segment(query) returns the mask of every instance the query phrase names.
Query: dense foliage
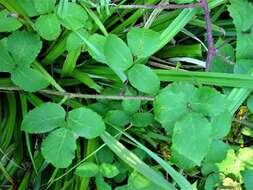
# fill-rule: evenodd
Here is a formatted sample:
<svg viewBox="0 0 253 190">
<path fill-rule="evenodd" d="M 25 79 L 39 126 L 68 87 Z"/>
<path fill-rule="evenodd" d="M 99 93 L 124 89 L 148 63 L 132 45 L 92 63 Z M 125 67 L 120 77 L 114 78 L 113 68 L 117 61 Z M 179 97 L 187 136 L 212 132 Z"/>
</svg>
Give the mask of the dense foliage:
<svg viewBox="0 0 253 190">
<path fill-rule="evenodd" d="M 253 85 L 252 71 L 253 65 L 253 3 L 249 0 L 208 0 L 210 18 L 205 9 L 206 1 L 186 0 L 111 1 L 107 0 L 94 1 L 86 0 L 0 0 L 0 164 L 0 189 L 47 189 L 154 190 L 180 189 L 185 190 L 244 189 L 253 190 L 253 97 L 250 93 Z M 212 39 L 216 50 L 214 55 L 209 51 L 213 48 Z"/>
</svg>

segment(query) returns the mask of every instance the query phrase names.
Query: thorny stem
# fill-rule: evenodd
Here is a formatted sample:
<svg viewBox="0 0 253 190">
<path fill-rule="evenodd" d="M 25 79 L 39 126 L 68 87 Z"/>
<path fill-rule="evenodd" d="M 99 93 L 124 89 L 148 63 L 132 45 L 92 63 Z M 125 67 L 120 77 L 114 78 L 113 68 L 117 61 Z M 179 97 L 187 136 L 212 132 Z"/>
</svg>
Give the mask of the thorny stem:
<svg viewBox="0 0 253 190">
<path fill-rule="evenodd" d="M 106 95 L 90 94 L 74 93 L 57 91 L 53 90 L 39 90 L 38 93 L 51 95 L 67 97 L 69 99 L 75 98 L 94 99 L 100 99 L 119 100 L 140 100 L 153 101 L 154 99 L 154 97 L 150 96 L 133 96 L 115 95 Z M 14 87 L 0 87 L 0 90 L 5 91 L 23 91 L 21 88 L 13 86 Z"/>
<path fill-rule="evenodd" d="M 213 56 L 216 54 L 216 48 L 215 50 L 214 45 L 212 33 L 211 22 L 209 10 L 207 1 L 205 0 L 200 0 L 201 6 L 203 7 L 205 16 L 206 26 L 207 35 L 208 47 L 208 52 L 206 62 L 206 71 L 209 71 L 210 69 Z"/>
</svg>

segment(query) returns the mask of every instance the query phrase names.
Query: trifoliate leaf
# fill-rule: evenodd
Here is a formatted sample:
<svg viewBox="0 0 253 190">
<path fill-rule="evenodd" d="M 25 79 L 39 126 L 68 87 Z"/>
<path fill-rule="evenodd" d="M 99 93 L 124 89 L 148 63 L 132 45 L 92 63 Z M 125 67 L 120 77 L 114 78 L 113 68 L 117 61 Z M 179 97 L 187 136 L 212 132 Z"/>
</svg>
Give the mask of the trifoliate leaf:
<svg viewBox="0 0 253 190">
<path fill-rule="evenodd" d="M 42 73 L 34 69 L 24 66 L 18 66 L 16 69 L 11 72 L 11 80 L 17 85 L 25 91 L 34 92 L 41 89 L 46 88 L 49 84 L 49 82 L 47 81 Z"/>
<path fill-rule="evenodd" d="M 65 115 L 65 111 L 59 104 L 53 103 L 49 103 L 49 102 L 41 105 L 35 108 L 26 114 L 22 122 L 21 129 L 26 132 L 29 133 L 43 133 L 48 132 L 58 127 L 60 127 L 64 125 Z"/>
<path fill-rule="evenodd" d="M 105 177 L 108 178 L 112 178 L 118 175 L 119 173 L 119 171 L 117 167 L 113 164 L 106 163 L 102 163 L 99 168 L 100 173 Z"/>
<path fill-rule="evenodd" d="M 15 31 L 17 32 L 13 32 L 8 38 L 7 45 L 8 49 L 12 56 L 15 61 L 15 63 L 21 66 L 29 66 L 36 58 L 40 51 L 42 46 L 42 42 L 40 40 L 39 36 L 33 33 L 24 31 L 23 32 L 19 31 Z"/>
<path fill-rule="evenodd" d="M 75 173 L 77 176 L 84 177 L 92 177 L 97 175 L 99 171 L 99 167 L 94 163 L 92 162 L 84 162 L 84 163 L 77 167 L 75 171 Z"/>
<path fill-rule="evenodd" d="M 226 112 L 223 112 L 211 119 L 212 133 L 212 138 L 217 139 L 219 139 L 224 137 L 229 133 L 232 123 L 232 116 L 228 111 L 224 111 Z"/>
<path fill-rule="evenodd" d="M 34 0 L 34 3 L 36 11 L 40 14 L 44 14 L 52 12 L 54 10 L 56 2 L 56 0 Z"/>
<path fill-rule="evenodd" d="M 115 35 L 111 34 L 106 37 L 106 40 L 104 48 L 104 53 L 106 58 L 106 62 L 110 68 L 115 71 L 116 70 L 124 71 L 131 67 L 133 63 L 133 59 L 130 50 L 125 43 L 125 42 Z"/>
<path fill-rule="evenodd" d="M 220 162 L 226 158 L 227 152 L 229 148 L 228 144 L 225 143 L 219 140 L 216 140 L 212 141 L 211 145 L 205 159 L 205 162 L 209 162 L 216 163 Z"/>
<path fill-rule="evenodd" d="M 134 28 L 130 30 L 127 35 L 127 41 L 132 53 L 136 56 L 142 58 L 148 57 L 152 55 L 158 48 L 158 45 L 160 41 L 160 36 L 158 32 L 153 31 L 149 29 L 141 28 Z"/>
<path fill-rule="evenodd" d="M 213 88 L 209 87 L 203 87 L 197 89 L 191 101 L 191 107 L 193 111 L 198 112 L 205 114 L 209 116 L 216 116 L 225 111 L 225 108 L 227 104 L 227 100 L 225 96 L 220 93 Z"/>
<path fill-rule="evenodd" d="M 188 100 L 187 102 L 186 95 L 186 94 L 184 90 L 188 88 L 189 86 L 189 89 L 195 89 L 190 86 L 191 85 L 186 84 L 181 86 L 183 88 L 179 88 L 175 87 L 179 84 L 176 83 L 168 86 L 162 90 L 161 91 L 156 97 L 153 104 L 154 108 L 155 119 L 160 122 L 163 126 L 164 127 L 166 127 L 166 124 L 173 122 L 177 120 L 187 112 Z M 187 95 L 190 96 L 188 93 Z"/>
<path fill-rule="evenodd" d="M 244 184 L 245 190 L 252 190 L 253 188 L 253 182 L 252 184 L 253 178 L 253 170 L 246 170 L 242 173 Z"/>
<path fill-rule="evenodd" d="M 76 138 L 72 131 L 68 129 L 64 128 L 60 128 L 52 132 L 43 140 L 42 145 L 41 151 L 43 156 L 47 162 L 51 163 L 54 167 L 59 168 L 65 168 L 69 166 L 75 156 L 76 142 Z"/>
<path fill-rule="evenodd" d="M 61 32 L 61 28 L 59 19 L 58 18 L 55 14 L 50 14 L 46 15 L 42 15 L 36 20 L 35 25 L 36 29 L 40 36 L 46 40 L 52 41 L 58 38 Z"/>
<path fill-rule="evenodd" d="M 172 155 L 174 150 L 197 165 L 200 165 L 201 162 L 206 155 L 208 151 L 209 147 L 211 143 L 211 126 L 207 119 L 201 115 L 197 113 L 187 113 L 183 118 L 176 122 L 173 132 L 172 141 Z"/>
<path fill-rule="evenodd" d="M 5 46 L 6 46 L 5 42 L 6 41 L 2 39 L 1 41 L 0 39 L 0 72 L 11 72 L 15 67 L 15 63 L 13 59 L 10 55 Z"/>
<path fill-rule="evenodd" d="M 16 17 L 8 15 L 10 14 L 5 8 L 4 10 L 0 11 L 0 32 L 10 32 L 14 31 L 18 29 L 22 26 L 22 23 L 20 22 L 19 21 Z"/>
<path fill-rule="evenodd" d="M 128 78 L 132 86 L 139 90 L 140 91 L 149 94 L 153 94 L 157 92 L 159 90 L 160 86 L 160 81 L 158 77 L 154 71 L 148 67 L 142 64 L 135 64 L 128 72 Z"/>
<path fill-rule="evenodd" d="M 83 8 L 79 5 L 75 3 L 72 3 L 68 2 L 66 7 L 66 11 L 65 11 L 62 12 L 58 11 L 58 15 L 61 21 L 63 26 L 70 30 L 74 30 L 73 31 L 77 30 L 86 26 L 86 23 L 88 19 L 88 16 L 84 8 Z"/>
<path fill-rule="evenodd" d="M 80 107 L 82 108 L 75 109 L 71 111 L 68 113 L 67 122 L 69 128 L 73 131 L 79 136 L 84 137 L 88 139 L 96 138 L 98 136 L 103 133 L 105 129 L 105 125 L 100 115 L 90 109 L 84 107 Z"/>
</svg>

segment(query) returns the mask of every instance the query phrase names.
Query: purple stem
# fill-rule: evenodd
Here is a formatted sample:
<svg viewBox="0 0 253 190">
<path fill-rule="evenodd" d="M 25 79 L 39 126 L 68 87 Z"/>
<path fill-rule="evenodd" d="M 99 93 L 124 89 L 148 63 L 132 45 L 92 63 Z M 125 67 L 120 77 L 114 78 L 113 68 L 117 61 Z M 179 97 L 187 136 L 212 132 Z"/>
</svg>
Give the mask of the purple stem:
<svg viewBox="0 0 253 190">
<path fill-rule="evenodd" d="M 210 69 L 213 56 L 216 54 L 216 48 L 214 47 L 214 43 L 212 33 L 211 21 L 210 16 L 208 5 L 207 1 L 205 0 L 200 0 L 201 6 L 203 7 L 205 16 L 206 24 L 207 35 L 208 47 L 208 53 L 206 61 L 206 71 L 209 71 Z"/>
</svg>

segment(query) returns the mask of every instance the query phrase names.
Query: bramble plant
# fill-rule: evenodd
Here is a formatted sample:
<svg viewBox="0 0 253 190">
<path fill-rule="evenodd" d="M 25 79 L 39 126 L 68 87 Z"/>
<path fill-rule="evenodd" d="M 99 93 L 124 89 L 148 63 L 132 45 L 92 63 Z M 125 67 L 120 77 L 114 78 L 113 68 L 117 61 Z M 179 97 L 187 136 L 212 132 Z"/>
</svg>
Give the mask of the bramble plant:
<svg viewBox="0 0 253 190">
<path fill-rule="evenodd" d="M 253 82 L 252 74 L 253 62 L 253 37 L 252 32 L 253 5 L 250 0 L 149 0 L 145 1 L 73 0 L 0 0 L 0 126 L 0 172 L 0 189 L 69 189 L 128 190 L 173 190 L 178 189 L 187 190 L 240 189 L 253 190 L 253 130 L 252 126 L 253 100 L 251 93 Z"/>
</svg>

